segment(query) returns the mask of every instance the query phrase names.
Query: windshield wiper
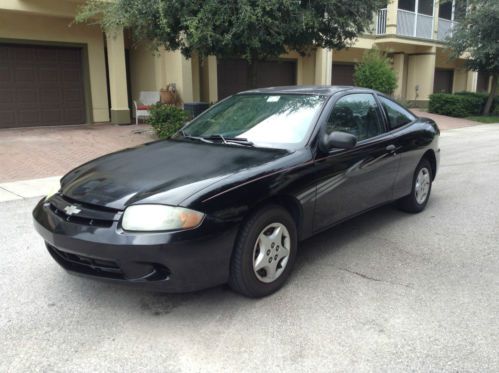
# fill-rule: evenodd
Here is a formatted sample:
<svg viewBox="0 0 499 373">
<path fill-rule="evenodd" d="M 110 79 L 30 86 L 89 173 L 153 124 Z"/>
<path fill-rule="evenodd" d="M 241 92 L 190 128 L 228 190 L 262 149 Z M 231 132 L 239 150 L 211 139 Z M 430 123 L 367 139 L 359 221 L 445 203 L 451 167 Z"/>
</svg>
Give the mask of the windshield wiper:
<svg viewBox="0 0 499 373">
<path fill-rule="evenodd" d="M 216 134 L 208 136 L 203 138 L 210 140 L 221 140 L 225 144 L 231 144 L 254 147 L 252 146 L 254 146 L 253 142 L 250 141 L 245 138 L 231 137 L 227 137 L 220 134 Z"/>
<path fill-rule="evenodd" d="M 213 141 L 211 141 L 207 138 L 196 136 L 187 135 L 182 128 L 179 132 L 181 133 L 183 137 L 188 139 L 195 140 L 207 143 L 213 143 Z"/>
</svg>

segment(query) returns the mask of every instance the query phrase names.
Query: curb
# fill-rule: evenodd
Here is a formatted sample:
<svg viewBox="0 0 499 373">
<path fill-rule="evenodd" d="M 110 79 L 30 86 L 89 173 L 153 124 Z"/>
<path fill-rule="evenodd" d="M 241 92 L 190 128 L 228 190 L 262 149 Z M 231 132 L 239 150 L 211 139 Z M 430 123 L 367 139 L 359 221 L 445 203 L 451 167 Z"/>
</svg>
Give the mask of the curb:
<svg viewBox="0 0 499 373">
<path fill-rule="evenodd" d="M 26 180 L 12 182 L 0 183 L 0 202 L 4 202 L 16 200 L 22 200 L 24 199 L 38 197 L 46 195 L 57 189 L 59 185 L 60 176 L 56 176 L 52 177 L 38 179 Z"/>
</svg>

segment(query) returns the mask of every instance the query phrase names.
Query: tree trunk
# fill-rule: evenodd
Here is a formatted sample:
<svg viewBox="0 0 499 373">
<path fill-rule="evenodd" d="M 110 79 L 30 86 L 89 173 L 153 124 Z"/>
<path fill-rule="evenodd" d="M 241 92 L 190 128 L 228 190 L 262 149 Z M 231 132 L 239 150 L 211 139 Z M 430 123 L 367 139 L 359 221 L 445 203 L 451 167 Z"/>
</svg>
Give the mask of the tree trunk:
<svg viewBox="0 0 499 373">
<path fill-rule="evenodd" d="M 488 98 L 482 113 L 484 115 L 488 115 L 490 112 L 496 93 L 498 80 L 498 74 L 493 74 L 492 79 L 491 90 Z"/>
</svg>

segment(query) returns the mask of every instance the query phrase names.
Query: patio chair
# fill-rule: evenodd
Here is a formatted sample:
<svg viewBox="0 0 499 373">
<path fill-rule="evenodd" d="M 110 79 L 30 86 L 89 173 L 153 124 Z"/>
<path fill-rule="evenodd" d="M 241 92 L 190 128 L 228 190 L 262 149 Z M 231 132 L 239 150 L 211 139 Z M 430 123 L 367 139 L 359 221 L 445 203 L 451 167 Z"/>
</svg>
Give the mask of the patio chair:
<svg viewBox="0 0 499 373">
<path fill-rule="evenodd" d="M 160 101 L 160 93 L 156 91 L 141 91 L 138 102 L 134 100 L 135 112 L 136 125 L 138 125 L 139 117 L 146 118 L 150 116 L 149 110 L 150 106 Z"/>
</svg>

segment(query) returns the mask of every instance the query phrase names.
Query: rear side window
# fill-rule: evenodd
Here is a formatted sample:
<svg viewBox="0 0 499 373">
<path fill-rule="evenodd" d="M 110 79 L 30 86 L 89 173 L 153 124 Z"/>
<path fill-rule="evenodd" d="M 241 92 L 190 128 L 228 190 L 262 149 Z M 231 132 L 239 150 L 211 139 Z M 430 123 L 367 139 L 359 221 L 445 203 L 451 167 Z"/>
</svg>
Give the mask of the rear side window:
<svg viewBox="0 0 499 373">
<path fill-rule="evenodd" d="M 393 101 L 381 96 L 379 97 L 388 119 L 390 129 L 395 129 L 411 122 L 417 118 L 415 116 L 398 104 Z"/>
</svg>

